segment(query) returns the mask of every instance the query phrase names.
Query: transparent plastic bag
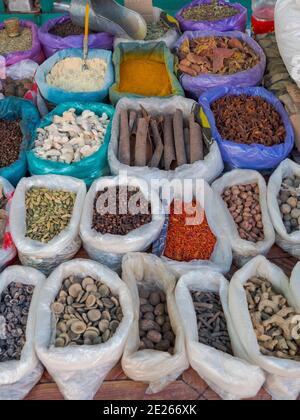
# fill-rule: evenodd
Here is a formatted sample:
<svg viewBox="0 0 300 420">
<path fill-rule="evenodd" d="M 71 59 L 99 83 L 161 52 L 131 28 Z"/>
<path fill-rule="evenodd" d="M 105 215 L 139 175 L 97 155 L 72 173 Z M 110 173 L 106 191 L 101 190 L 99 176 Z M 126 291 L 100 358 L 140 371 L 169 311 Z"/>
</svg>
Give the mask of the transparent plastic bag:
<svg viewBox="0 0 300 420">
<path fill-rule="evenodd" d="M 3 193 L 6 198 L 8 202 L 5 209 L 8 214 L 8 220 L 6 224 L 6 227 L 3 241 L 3 245 L 0 249 L 0 270 L 4 269 L 6 265 L 7 265 L 17 256 L 17 251 L 15 246 L 12 240 L 10 230 L 10 213 L 11 201 L 13 197 L 14 191 L 14 187 L 4 178 L 0 176 L 0 184 L 3 188 Z"/>
<path fill-rule="evenodd" d="M 38 359 L 35 352 L 35 330 L 37 318 L 37 308 L 41 289 L 46 279 L 44 275 L 38 271 L 30 267 L 14 266 L 10 266 L 0 274 L 0 295 L 7 286 L 12 282 L 21 283 L 27 285 L 31 285 L 35 287 L 30 307 L 26 329 L 26 341 L 21 354 L 21 359 L 17 361 L 0 362 L 0 400 L 20 400 L 24 398 L 41 378 L 43 372 L 43 368 Z"/>
<path fill-rule="evenodd" d="M 119 176 L 121 177 L 104 177 L 97 180 L 93 183 L 86 197 L 80 225 L 80 234 L 84 248 L 90 257 L 92 259 L 107 265 L 116 272 L 121 269 L 123 255 L 130 252 L 146 251 L 149 246 L 156 240 L 160 233 L 164 222 L 164 216 L 161 210 L 161 204 L 158 194 L 154 191 L 149 192 L 147 185 L 137 178 Z M 106 234 L 102 235 L 92 228 L 93 208 L 95 196 L 97 192 L 106 188 L 118 186 L 119 185 L 126 185 L 139 188 L 147 200 L 151 202 L 152 216 L 152 222 L 132 231 L 128 234 L 123 236 L 119 235 Z"/>
<path fill-rule="evenodd" d="M 252 276 L 259 276 L 267 279 L 278 293 L 284 295 L 290 305 L 300 313 L 300 303 L 293 294 L 289 284 L 289 280 L 281 269 L 267 260 L 264 256 L 258 256 L 245 265 L 238 271 L 234 275 L 231 280 L 229 288 L 229 308 L 234 327 L 244 348 L 244 352 L 243 356 L 247 354 L 247 360 L 263 369 L 267 374 L 267 380 L 265 384 L 265 388 L 274 399 L 281 400 L 289 400 L 298 398 L 300 391 L 300 362 L 272 357 L 262 355 L 252 323 L 249 311 L 244 285 Z"/>
<path fill-rule="evenodd" d="M 228 305 L 228 292 L 229 284 L 227 280 L 220 274 L 210 270 L 203 269 L 191 272 L 181 277 L 177 284 L 175 292 L 176 302 L 184 328 L 186 344 L 189 361 L 192 367 L 203 379 L 209 383 L 211 388 L 225 400 L 236 400 L 255 397 L 261 388 L 265 381 L 265 377 L 261 369 L 239 358 L 218 350 L 210 346 L 199 343 L 198 335 L 197 320 L 191 292 L 213 292 L 219 294 L 226 320 L 233 351 L 242 347 L 241 343 L 232 323 Z"/>
<path fill-rule="evenodd" d="M 176 283 L 176 277 L 159 258 L 152 255 L 139 253 L 130 253 L 123 258 L 122 271 L 122 276 L 123 280 L 127 285 L 130 291 L 133 303 L 134 313 L 134 321 L 127 340 L 122 360 L 122 366 L 124 371 L 127 376 L 136 381 L 140 381 L 150 383 L 146 394 L 153 394 L 161 391 L 172 382 L 176 380 L 189 366 L 187 358 L 184 339 L 183 328 L 179 317 L 174 294 Z M 138 284 L 143 285 L 152 289 L 160 288 L 166 294 L 168 309 L 170 320 L 176 339 L 173 356 L 169 353 L 155 350 L 138 350 L 140 345 L 139 328 L 139 320 L 140 304 L 138 290 Z"/>
<path fill-rule="evenodd" d="M 11 231 L 13 240 L 17 248 L 20 260 L 23 265 L 28 265 L 37 268 L 46 274 L 48 274 L 61 263 L 70 259 L 80 250 L 81 242 L 79 235 L 79 225 L 85 197 L 86 193 L 86 186 L 84 182 L 75 178 L 57 175 L 44 175 L 42 176 L 35 176 L 28 178 L 23 178 L 19 183 L 16 189 L 12 203 L 10 215 Z M 33 187 L 36 188 L 47 188 L 55 190 L 61 190 L 73 192 L 77 194 L 72 216 L 69 224 L 67 228 L 49 242 L 45 243 L 33 240 L 25 236 L 26 230 L 25 192 Z"/>
<path fill-rule="evenodd" d="M 106 267 L 94 261 L 80 259 L 76 259 L 60 265 L 47 280 L 41 292 L 37 313 L 36 344 L 37 355 L 54 379 L 63 395 L 68 400 L 92 400 L 107 375 L 116 364 L 122 355 L 126 340 L 132 325 L 133 317 L 132 301 L 127 287 L 116 274 Z M 96 280 L 100 280 L 109 287 L 113 294 L 118 295 L 123 312 L 123 318 L 114 336 L 105 343 L 94 345 L 71 346 L 63 348 L 54 347 L 53 319 L 50 307 L 60 289 L 64 279 L 71 275 L 83 277 L 88 276 Z"/>
<path fill-rule="evenodd" d="M 226 221 L 225 226 L 227 229 L 233 252 L 233 257 L 237 266 L 242 266 L 252 258 L 261 254 L 266 255 L 274 244 L 275 240 L 275 235 L 271 220 L 269 215 L 267 203 L 267 189 L 265 180 L 257 171 L 249 170 L 232 170 L 214 182 L 212 188 L 218 196 L 221 204 L 226 214 Z M 234 220 L 221 196 L 226 188 L 242 184 L 252 184 L 257 182 L 260 192 L 260 204 L 262 215 L 262 220 L 264 227 L 264 231 L 265 239 L 256 243 L 241 239 Z"/>
</svg>

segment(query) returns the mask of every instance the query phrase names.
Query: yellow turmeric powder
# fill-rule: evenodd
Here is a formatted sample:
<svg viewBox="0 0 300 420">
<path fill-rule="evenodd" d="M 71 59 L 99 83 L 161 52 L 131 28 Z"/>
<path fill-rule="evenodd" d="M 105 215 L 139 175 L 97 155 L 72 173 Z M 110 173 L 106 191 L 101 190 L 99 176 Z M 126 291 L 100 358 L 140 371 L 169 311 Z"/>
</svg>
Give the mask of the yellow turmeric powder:
<svg viewBox="0 0 300 420">
<path fill-rule="evenodd" d="M 146 96 L 168 96 L 172 94 L 172 87 L 165 63 L 145 58 L 126 57 L 121 63 L 120 74 L 119 92 L 123 92 Z"/>
</svg>

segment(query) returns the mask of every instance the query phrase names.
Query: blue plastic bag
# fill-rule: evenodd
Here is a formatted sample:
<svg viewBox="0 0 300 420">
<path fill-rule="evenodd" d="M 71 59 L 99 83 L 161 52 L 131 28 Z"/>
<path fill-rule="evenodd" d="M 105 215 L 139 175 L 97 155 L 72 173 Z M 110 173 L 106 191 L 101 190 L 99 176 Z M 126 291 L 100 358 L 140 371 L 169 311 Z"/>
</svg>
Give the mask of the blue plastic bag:
<svg viewBox="0 0 300 420">
<path fill-rule="evenodd" d="M 6 178 L 9 182 L 15 186 L 17 185 L 20 179 L 26 175 L 27 169 L 26 152 L 32 141 L 34 131 L 40 120 L 39 114 L 35 106 L 29 101 L 13 97 L 11 97 L 0 100 L 0 120 L 20 120 L 20 125 L 23 136 L 22 144 L 21 145 L 19 159 L 8 167 L 0 168 L 0 176 Z M 0 140 L 1 138 L 1 133 L 0 134 Z"/>
<path fill-rule="evenodd" d="M 112 61 L 112 55 L 111 51 L 95 49 L 89 50 L 88 59 L 98 58 L 105 60 L 108 64 L 103 86 L 99 91 L 91 92 L 69 92 L 62 89 L 51 86 L 46 82 L 46 77 L 56 63 L 68 57 L 78 57 L 82 58 L 82 49 L 78 49 L 74 48 L 60 51 L 56 53 L 45 61 L 38 69 L 35 80 L 42 95 L 46 100 L 57 105 L 66 102 L 102 102 L 108 95 L 109 88 L 114 83 L 114 71 Z"/>
<path fill-rule="evenodd" d="M 254 67 L 244 71 L 230 75 L 203 74 L 193 77 L 186 74 L 181 74 L 180 79 L 182 85 L 187 95 L 193 99 L 198 100 L 201 94 L 208 90 L 208 89 L 225 86 L 230 87 L 247 87 L 260 85 L 264 75 L 266 66 L 266 57 L 262 49 L 254 39 L 243 33 L 238 31 L 229 32 L 209 31 L 198 31 L 194 32 L 186 32 L 178 41 L 175 48 L 178 50 L 184 41 L 214 36 L 219 37 L 223 37 L 236 38 L 247 43 L 260 58 L 260 62 Z"/>
<path fill-rule="evenodd" d="M 54 115 L 62 116 L 63 113 L 71 108 L 75 108 L 77 115 L 81 115 L 83 111 L 88 110 L 92 111 L 100 117 L 104 112 L 109 116 L 110 120 L 104 140 L 104 142 L 98 151 L 92 155 L 80 161 L 69 164 L 42 159 L 34 154 L 32 150 L 27 151 L 27 155 L 28 165 L 31 175 L 42 175 L 53 174 L 70 176 L 84 180 L 88 187 L 90 186 L 94 180 L 102 176 L 109 174 L 109 168 L 107 158 L 108 146 L 110 141 L 112 121 L 114 113 L 114 108 L 109 105 L 98 103 L 88 103 L 73 102 L 69 103 L 65 103 L 58 106 L 50 113 L 43 118 L 39 124 L 39 128 L 43 128 L 52 124 Z M 36 138 L 36 129 L 35 131 L 34 138 Z"/>
<path fill-rule="evenodd" d="M 225 165 L 231 169 L 235 168 L 250 169 L 261 171 L 274 169 L 285 159 L 286 159 L 292 150 L 294 145 L 294 132 L 289 117 L 282 104 L 274 95 L 262 87 L 250 88 L 228 88 L 224 87 L 210 90 L 205 93 L 200 97 L 199 102 L 202 107 L 211 128 L 213 137 L 218 143 Z M 211 109 L 211 104 L 220 98 L 228 95 L 235 96 L 244 95 L 259 96 L 263 98 L 269 103 L 273 105 L 277 112 L 281 115 L 286 131 L 286 137 L 283 144 L 268 147 L 258 144 L 247 145 L 245 144 L 238 144 L 232 141 L 224 140 L 220 135 L 216 125 L 214 115 Z"/>
</svg>

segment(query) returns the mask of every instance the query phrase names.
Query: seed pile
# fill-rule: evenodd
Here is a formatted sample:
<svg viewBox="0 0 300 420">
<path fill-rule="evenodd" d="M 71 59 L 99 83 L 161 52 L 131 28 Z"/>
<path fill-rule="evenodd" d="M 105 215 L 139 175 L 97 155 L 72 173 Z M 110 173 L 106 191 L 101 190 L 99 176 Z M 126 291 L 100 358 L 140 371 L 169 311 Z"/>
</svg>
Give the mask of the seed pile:
<svg viewBox="0 0 300 420">
<path fill-rule="evenodd" d="M 62 116 L 54 115 L 52 124 L 43 128 L 37 128 L 37 139 L 35 140 L 33 152 L 39 157 L 43 159 L 70 164 L 74 162 L 78 162 L 83 159 L 92 155 L 98 151 L 103 144 L 106 132 L 110 121 L 106 113 L 99 117 L 93 112 L 88 110 L 83 111 L 81 115 L 76 115 L 76 110 L 72 108 L 64 112 Z"/>
<path fill-rule="evenodd" d="M 101 282 L 90 277 L 81 278 L 73 276 L 70 276 L 63 281 L 62 287 L 51 307 L 54 316 L 56 320 L 56 332 L 55 347 L 65 347 L 69 345 L 94 345 L 104 343 L 114 336 L 123 318 L 123 313 L 120 305 L 119 298 L 112 293 L 108 286 Z"/>
<path fill-rule="evenodd" d="M 151 209 L 151 205 L 146 199 L 142 193 L 138 188 L 129 188 L 125 186 L 118 187 L 106 188 L 104 190 L 97 192 L 94 202 L 94 208 L 92 226 L 98 233 L 104 234 L 121 235 L 123 236 L 140 227 L 151 222 L 152 220 Z"/>
<path fill-rule="evenodd" d="M 5 29 L 0 30 L 0 55 L 5 55 L 11 52 L 22 51 L 26 51 L 32 49 L 32 33 L 30 28 L 24 27 L 20 27 L 20 35 L 16 37 L 12 38 L 8 36 Z"/>
<path fill-rule="evenodd" d="M 142 106 L 140 111 L 122 110 L 120 114 L 120 130 L 118 156 L 120 162 L 126 165 L 143 167 L 146 166 L 153 168 L 154 167 L 164 170 L 173 170 L 185 164 L 190 164 L 204 159 L 204 147 L 201 127 L 195 120 L 194 114 L 192 112 L 187 120 L 185 119 L 182 111 L 178 109 L 173 115 L 165 115 L 151 116 Z"/>
<path fill-rule="evenodd" d="M 0 119 L 0 131 L 1 135 L 0 148 L 0 168 L 9 166 L 15 162 L 19 157 L 20 149 L 23 137 L 19 121 L 15 121 L 3 120 Z"/>
<path fill-rule="evenodd" d="M 76 193 L 60 190 L 51 190 L 47 188 L 31 188 L 26 193 L 25 199 L 26 215 L 26 236 L 33 240 L 39 241 L 43 243 L 47 243 L 62 232 L 69 224 L 72 217 L 73 209 L 76 198 Z"/>
<path fill-rule="evenodd" d="M 281 116 L 272 105 L 262 98 L 257 96 L 238 95 L 240 96 L 225 96 L 219 99 L 212 104 L 212 110 L 214 114 L 217 128 L 221 136 L 225 140 L 232 141 L 239 144 L 259 144 L 270 147 L 284 143 L 286 135 L 286 130 Z"/>
<path fill-rule="evenodd" d="M 64 22 L 58 23 L 52 28 L 49 31 L 50 34 L 56 36 L 64 38 L 65 37 L 70 36 L 74 36 L 83 35 L 84 31 L 84 29 L 78 25 L 75 24 L 70 20 Z M 90 33 L 94 33 L 91 30 Z"/>
<path fill-rule="evenodd" d="M 300 177 L 288 177 L 283 180 L 280 192 L 278 198 L 278 203 L 280 207 L 281 214 L 283 222 L 288 234 L 290 234 L 296 231 L 300 230 Z"/>
<path fill-rule="evenodd" d="M 229 75 L 244 71 L 254 67 L 259 63 L 259 57 L 247 43 L 236 38 L 212 36 L 189 40 L 188 38 L 184 41 L 179 50 L 179 59 L 180 61 L 179 68 L 182 72 L 194 77 L 203 74 L 209 73 L 223 75 Z"/>
<path fill-rule="evenodd" d="M 8 201 L 5 195 L 3 189 L 3 187 L 0 183 L 0 247 L 4 246 L 3 245 L 4 237 L 5 234 L 8 217 L 8 212 L 7 214 L 6 208 Z"/>
<path fill-rule="evenodd" d="M 140 319 L 139 323 L 140 343 L 139 350 L 150 349 L 152 350 L 165 351 L 173 355 L 175 343 L 175 335 L 172 329 L 168 312 L 165 293 L 161 290 L 149 290 L 144 286 L 139 285 L 140 307 Z"/>
<path fill-rule="evenodd" d="M 2 85 L 3 85 L 2 90 L 3 95 L 7 97 L 14 96 L 18 97 L 23 98 L 28 91 L 32 89 L 33 84 L 33 80 L 29 79 L 14 80 L 8 77 L 3 81 L 1 81 Z"/>
<path fill-rule="evenodd" d="M 275 291 L 271 283 L 266 279 L 259 277 L 252 277 L 245 285 L 249 310 L 252 322 L 259 344 L 261 353 L 265 355 L 280 358 L 300 361 L 300 341 L 293 339 L 293 333 L 294 329 L 298 332 L 296 327 L 297 323 L 294 319 L 297 314 L 294 308 L 289 305 L 285 297 Z"/>
<path fill-rule="evenodd" d="M 20 360 L 21 356 L 21 353 L 26 342 L 26 328 L 30 306 L 34 290 L 34 286 L 11 282 L 8 286 L 2 293 L 0 299 L 0 362 L 5 362 L 13 360 Z"/>
<path fill-rule="evenodd" d="M 212 1 L 212 4 L 205 4 L 185 9 L 182 14 L 185 20 L 200 21 L 211 21 L 209 22 L 217 21 L 229 18 L 235 16 L 239 13 L 238 10 L 233 7 L 225 5 L 219 5 L 217 1 Z"/>
<path fill-rule="evenodd" d="M 199 336 L 199 342 L 212 347 L 216 349 L 232 355 L 233 353 L 226 320 L 219 295 L 212 292 L 192 292 L 191 294 L 193 301 L 197 319 L 197 324 Z"/>
<path fill-rule="evenodd" d="M 167 33 L 170 28 L 169 27 L 164 21 L 165 20 L 160 19 L 158 22 L 154 22 L 150 23 L 147 24 L 147 34 L 145 40 L 146 41 L 154 40 L 158 39 L 162 37 Z"/>
<path fill-rule="evenodd" d="M 260 203 L 260 193 L 258 184 L 254 183 L 255 184 L 238 185 L 225 189 L 222 196 L 233 218 L 238 230 L 241 239 L 256 243 L 264 240 L 264 228 L 262 220 L 262 213 Z"/>
</svg>

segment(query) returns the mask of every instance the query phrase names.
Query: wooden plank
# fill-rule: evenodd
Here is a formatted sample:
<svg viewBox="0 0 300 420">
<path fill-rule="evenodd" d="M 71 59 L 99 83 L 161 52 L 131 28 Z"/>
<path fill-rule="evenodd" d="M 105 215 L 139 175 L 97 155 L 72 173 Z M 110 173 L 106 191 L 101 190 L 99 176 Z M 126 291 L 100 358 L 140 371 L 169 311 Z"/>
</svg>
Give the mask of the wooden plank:
<svg viewBox="0 0 300 420">
<path fill-rule="evenodd" d="M 201 395 L 203 395 L 206 390 L 207 390 L 208 386 L 203 379 L 199 376 L 197 372 L 191 368 L 184 372 L 182 376 L 182 380 L 193 389 Z"/>
</svg>

